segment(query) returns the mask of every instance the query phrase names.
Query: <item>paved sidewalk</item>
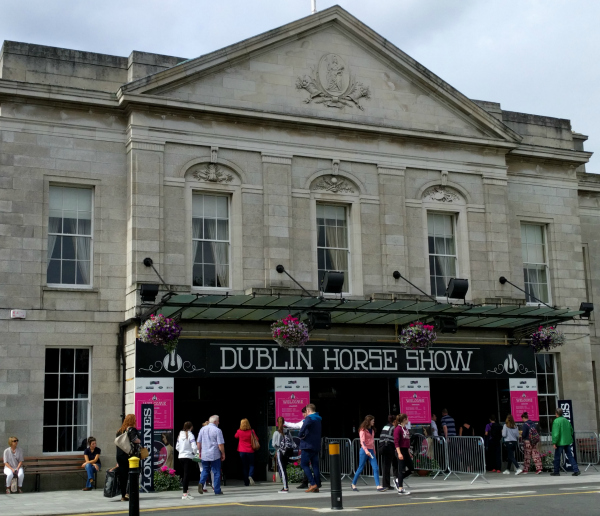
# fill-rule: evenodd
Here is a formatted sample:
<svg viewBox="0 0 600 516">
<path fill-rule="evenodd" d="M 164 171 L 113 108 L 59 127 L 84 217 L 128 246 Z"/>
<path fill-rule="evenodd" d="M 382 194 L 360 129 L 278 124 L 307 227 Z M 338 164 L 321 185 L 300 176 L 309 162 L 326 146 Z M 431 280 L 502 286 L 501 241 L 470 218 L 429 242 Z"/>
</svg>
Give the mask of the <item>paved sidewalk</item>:
<svg viewBox="0 0 600 516">
<path fill-rule="evenodd" d="M 519 476 L 487 473 L 488 484 L 479 479 L 471 486 L 472 476 L 461 475 L 460 480 L 453 476 L 445 481 L 439 476 L 433 481 L 430 477 L 411 477 L 407 479 L 412 495 L 420 496 L 428 493 L 432 496 L 442 493 L 465 491 L 488 491 L 503 489 L 546 487 L 555 485 L 557 489 L 562 488 L 588 486 L 593 489 L 600 488 L 600 474 L 592 469 L 577 478 L 563 473 L 560 477 L 552 477 L 547 473 L 540 475 L 528 474 Z M 60 515 L 128 511 L 128 504 L 120 501 L 120 496 L 110 499 L 104 498 L 101 488 L 95 491 L 87 492 L 73 490 L 11 495 L 0 494 L 0 514 L 15 516 Z M 319 494 L 308 494 L 292 485 L 289 494 L 283 495 L 276 494 L 282 485 L 269 482 L 264 482 L 252 487 L 233 485 L 223 487 L 224 496 L 215 496 L 212 492 L 199 495 L 196 491 L 197 485 L 190 486 L 190 493 L 194 496 L 194 500 L 181 500 L 181 492 L 165 492 L 140 495 L 140 509 L 177 508 L 199 505 L 270 502 L 277 500 L 286 503 L 292 500 L 308 500 L 312 498 L 330 498 L 329 484 L 325 481 Z M 343 483 L 343 493 L 344 499 L 376 494 L 372 478 L 366 478 L 367 484 L 359 481 L 358 487 L 360 491 L 356 493 L 350 491 L 350 482 L 346 479 Z M 398 499 L 395 491 L 391 490 L 379 496 L 392 500 Z"/>
</svg>

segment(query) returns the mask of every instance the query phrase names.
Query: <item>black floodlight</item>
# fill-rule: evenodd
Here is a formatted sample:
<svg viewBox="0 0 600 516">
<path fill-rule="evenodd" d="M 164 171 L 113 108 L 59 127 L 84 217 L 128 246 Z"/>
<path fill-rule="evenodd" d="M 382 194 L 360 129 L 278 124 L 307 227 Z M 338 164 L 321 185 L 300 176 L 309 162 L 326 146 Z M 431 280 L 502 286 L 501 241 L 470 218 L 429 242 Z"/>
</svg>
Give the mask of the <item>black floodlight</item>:
<svg viewBox="0 0 600 516">
<path fill-rule="evenodd" d="M 141 284 L 140 288 L 140 292 L 141 298 L 142 303 L 147 302 L 153 303 L 158 295 L 159 288 L 159 284 Z"/>
<path fill-rule="evenodd" d="M 464 300 L 468 291 L 468 279 L 451 278 L 448 285 L 446 292 L 446 297 L 454 299 L 462 299 Z"/>
<path fill-rule="evenodd" d="M 331 315 L 329 312 L 317 311 L 307 312 L 308 318 L 308 325 L 310 329 L 323 329 L 327 330 L 331 329 Z"/>
<path fill-rule="evenodd" d="M 586 302 L 582 302 L 579 307 L 579 311 L 583 311 L 584 313 L 580 315 L 581 320 L 582 319 L 589 319 L 592 311 L 594 310 L 594 306 L 593 303 Z"/>
<path fill-rule="evenodd" d="M 324 275 L 323 279 L 321 283 L 321 291 L 325 293 L 336 293 L 334 294 L 342 293 L 343 289 L 344 281 L 344 271 L 326 271 Z"/>
<path fill-rule="evenodd" d="M 435 319 L 435 325 L 437 329 L 440 333 L 450 333 L 455 334 L 458 330 L 457 320 L 453 317 L 441 316 L 436 318 Z"/>
</svg>

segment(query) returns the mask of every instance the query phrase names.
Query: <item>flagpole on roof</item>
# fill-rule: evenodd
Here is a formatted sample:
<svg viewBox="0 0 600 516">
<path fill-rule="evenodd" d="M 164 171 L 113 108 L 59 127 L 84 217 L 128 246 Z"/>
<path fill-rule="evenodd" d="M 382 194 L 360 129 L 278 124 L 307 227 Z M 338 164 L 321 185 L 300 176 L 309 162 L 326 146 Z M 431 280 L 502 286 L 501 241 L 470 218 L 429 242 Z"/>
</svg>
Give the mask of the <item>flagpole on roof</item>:
<svg viewBox="0 0 600 516">
<path fill-rule="evenodd" d="M 316 0 L 311 0 L 311 8 L 312 14 L 315 14 L 317 11 L 316 4 Z"/>
</svg>

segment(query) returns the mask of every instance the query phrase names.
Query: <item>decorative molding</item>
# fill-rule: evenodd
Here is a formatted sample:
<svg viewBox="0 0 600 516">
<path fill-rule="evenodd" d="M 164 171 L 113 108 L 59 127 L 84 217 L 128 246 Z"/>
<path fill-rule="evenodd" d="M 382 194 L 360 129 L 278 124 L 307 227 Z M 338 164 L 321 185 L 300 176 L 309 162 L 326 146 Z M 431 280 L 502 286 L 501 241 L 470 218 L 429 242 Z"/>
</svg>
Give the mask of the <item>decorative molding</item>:
<svg viewBox="0 0 600 516">
<path fill-rule="evenodd" d="M 441 185 L 444 187 L 446 187 L 448 183 L 448 174 L 449 174 L 448 170 L 441 170 Z"/>
<path fill-rule="evenodd" d="M 333 160 L 332 161 L 332 175 L 337 175 L 339 172 L 340 161 L 339 159 L 335 159 Z"/>
<path fill-rule="evenodd" d="M 322 176 L 315 184 L 312 190 L 315 191 L 324 191 L 334 193 L 354 193 L 353 185 L 346 179 L 338 177 L 334 175 L 330 175 L 326 176 Z"/>
<path fill-rule="evenodd" d="M 223 171 L 219 165 L 214 163 L 211 163 L 206 165 L 203 169 L 193 172 L 193 177 L 199 181 L 203 181 L 215 183 L 228 183 L 232 182 L 234 178 L 232 174 L 228 172 Z"/>
<path fill-rule="evenodd" d="M 340 56 L 336 54 L 329 53 L 322 56 L 317 67 L 311 68 L 312 75 L 297 76 L 296 88 L 306 90 L 310 96 L 303 101 L 308 103 L 324 104 L 328 107 L 341 108 L 345 106 L 357 107 L 361 110 L 365 109 L 360 103 L 361 98 L 370 99 L 370 91 L 368 86 L 354 80 L 350 73 L 349 68 Z"/>
<path fill-rule="evenodd" d="M 483 205 L 467 205 L 466 210 L 469 213 L 485 213 L 486 211 L 485 206 Z"/>
<path fill-rule="evenodd" d="M 509 180 L 505 179 L 486 177 L 484 175 L 483 180 L 483 184 L 486 185 L 490 185 L 507 186 Z"/>
<path fill-rule="evenodd" d="M 426 190 L 423 195 L 423 201 L 432 201 L 436 202 L 449 203 L 460 202 L 461 198 L 456 194 L 449 190 L 443 186 L 433 186 Z"/>
<path fill-rule="evenodd" d="M 127 145 L 127 152 L 134 150 L 143 150 L 152 151 L 163 152 L 165 145 L 161 144 L 143 142 L 135 141 L 130 141 Z"/>
<path fill-rule="evenodd" d="M 262 162 L 265 163 L 270 163 L 286 165 L 291 165 L 292 163 L 292 158 L 288 156 L 280 156 L 274 155 L 262 154 Z"/>
<path fill-rule="evenodd" d="M 218 149 L 220 149 L 216 146 L 211 146 L 211 163 L 217 163 L 218 159 Z"/>
<path fill-rule="evenodd" d="M 397 166 L 381 165 L 377 165 L 378 170 L 378 174 L 385 175 L 389 175 L 401 177 L 405 176 L 407 166 Z"/>
</svg>

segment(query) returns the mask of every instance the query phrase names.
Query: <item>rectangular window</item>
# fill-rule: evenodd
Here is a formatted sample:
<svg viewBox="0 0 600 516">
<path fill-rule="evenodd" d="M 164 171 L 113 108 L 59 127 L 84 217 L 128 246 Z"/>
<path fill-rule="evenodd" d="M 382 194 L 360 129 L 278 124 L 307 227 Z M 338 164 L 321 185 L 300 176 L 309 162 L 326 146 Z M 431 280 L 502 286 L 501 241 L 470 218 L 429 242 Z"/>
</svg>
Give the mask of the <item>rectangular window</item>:
<svg viewBox="0 0 600 516">
<path fill-rule="evenodd" d="M 545 227 L 541 225 L 529 224 L 521 224 L 521 230 L 522 252 L 523 261 L 524 281 L 526 296 L 527 303 L 539 303 L 532 296 L 546 303 L 550 303 L 549 288 L 549 284 L 548 280 L 549 276 L 545 232 Z"/>
<path fill-rule="evenodd" d="M 344 281 L 343 292 L 349 292 L 349 246 L 347 216 L 347 209 L 343 206 L 317 204 L 317 237 L 318 269 L 318 283 L 320 287 L 323 278 L 326 271 L 344 271 Z"/>
<path fill-rule="evenodd" d="M 43 425 L 43 452 L 65 452 L 82 451 L 85 439 L 89 436 L 88 418 L 90 395 L 89 383 L 90 367 L 90 350 L 77 348 L 46 348 L 45 360 L 44 406 Z"/>
<path fill-rule="evenodd" d="M 74 286 L 91 286 L 92 244 L 92 190 L 88 188 L 83 188 L 56 186 L 51 185 L 49 192 L 49 214 L 48 237 L 47 270 L 47 285 Z"/>
<path fill-rule="evenodd" d="M 450 279 L 457 277 L 457 259 L 455 229 L 455 216 L 451 214 L 431 213 L 427 213 L 428 233 L 428 241 L 430 280 L 431 295 L 438 297 L 445 297 L 448 283 Z"/>
<path fill-rule="evenodd" d="M 196 287 L 206 287 L 213 288 L 217 287 L 226 288 L 230 287 L 229 270 L 230 239 L 229 234 L 229 206 L 228 197 L 224 196 L 201 194 L 194 194 L 192 198 L 192 254 L 193 260 L 192 285 Z"/>
<path fill-rule="evenodd" d="M 540 419 L 539 423 L 542 432 L 550 432 L 555 415 L 558 397 L 558 389 L 556 369 L 556 362 L 554 354 L 536 354 L 536 364 L 538 391 L 538 399 Z"/>
</svg>

